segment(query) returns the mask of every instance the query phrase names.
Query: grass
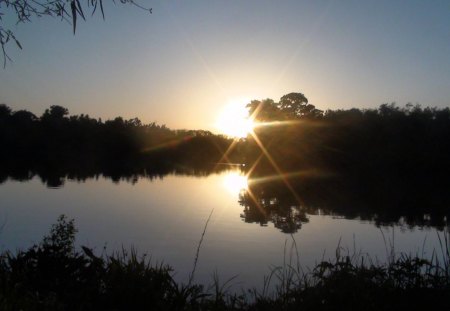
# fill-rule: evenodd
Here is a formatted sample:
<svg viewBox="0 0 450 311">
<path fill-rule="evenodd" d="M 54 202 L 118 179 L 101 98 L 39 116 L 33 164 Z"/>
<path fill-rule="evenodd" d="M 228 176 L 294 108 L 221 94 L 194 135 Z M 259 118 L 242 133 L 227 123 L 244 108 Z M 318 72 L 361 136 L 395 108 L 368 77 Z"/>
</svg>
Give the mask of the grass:
<svg viewBox="0 0 450 311">
<path fill-rule="evenodd" d="M 284 264 L 280 267 L 274 267 L 271 274 L 267 279 L 265 289 L 271 281 L 275 282 L 275 291 L 269 296 L 267 290 L 256 296 L 255 310 L 268 310 L 277 308 L 283 310 L 417 310 L 434 307 L 450 308 L 449 293 L 450 295 L 449 252 L 450 246 L 447 231 L 442 238 L 441 250 L 443 251 L 440 257 L 435 253 L 428 259 L 402 254 L 396 255 L 392 249 L 388 251 L 389 259 L 385 264 L 373 261 L 369 256 L 349 251 L 338 246 L 334 260 L 322 261 L 306 273 L 298 263 L 298 255 L 294 238 L 290 251 L 286 246 Z"/>
<path fill-rule="evenodd" d="M 367 256 L 348 252 L 338 246 L 334 260 L 324 260 L 310 270 L 304 271 L 299 264 L 297 248 L 294 238 L 289 246 L 286 241 L 283 266 L 272 267 L 271 272 L 266 278 L 262 290 L 248 289 L 239 294 L 231 293 L 233 278 L 221 284 L 218 274 L 214 273 L 212 286 L 208 287 L 194 283 L 195 263 L 188 284 L 174 282 L 172 268 L 162 263 L 154 263 L 147 255 L 141 255 L 134 249 L 108 254 L 97 255 L 89 248 L 74 249 L 76 230 L 73 221 L 61 216 L 42 242 L 24 251 L 2 253 L 0 257 L 0 310 L 219 310 L 416 310 L 430 308 L 450 309 L 450 242 L 448 230 L 439 236 L 441 248 L 428 259 L 402 254 L 396 256 L 394 252 L 385 264 L 374 262 Z M 206 223 L 202 237 L 206 230 Z"/>
</svg>

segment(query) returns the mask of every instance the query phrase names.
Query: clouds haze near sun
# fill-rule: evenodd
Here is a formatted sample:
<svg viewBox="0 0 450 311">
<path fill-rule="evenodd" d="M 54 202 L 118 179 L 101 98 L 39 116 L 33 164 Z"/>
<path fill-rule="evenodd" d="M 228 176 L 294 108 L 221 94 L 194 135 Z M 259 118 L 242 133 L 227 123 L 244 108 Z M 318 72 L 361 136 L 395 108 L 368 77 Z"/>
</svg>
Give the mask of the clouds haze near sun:
<svg viewBox="0 0 450 311">
<path fill-rule="evenodd" d="M 26 109 L 38 115 L 51 105 L 61 105 L 69 109 L 71 114 L 85 114 L 106 120 L 120 115 L 127 119 L 137 117 L 146 123 L 155 121 L 173 128 L 208 129 L 214 131 L 214 120 L 227 102 L 267 98 L 277 99 L 290 92 L 303 92 L 313 105 L 321 109 L 374 108 L 385 102 L 409 103 L 441 107 L 450 106 L 450 1 L 291 1 L 139 1 L 141 5 L 153 8 L 152 14 L 129 6 L 107 4 L 105 8 L 106 21 L 97 14 L 78 24 L 75 37 L 70 25 L 57 19 L 46 18 L 34 19 L 31 23 L 12 26 L 23 47 L 23 51 L 10 44 L 8 52 L 13 61 L 0 71 L 0 102 L 9 105 L 13 110 Z M 6 22 L 14 23 L 12 16 L 6 16 Z"/>
</svg>

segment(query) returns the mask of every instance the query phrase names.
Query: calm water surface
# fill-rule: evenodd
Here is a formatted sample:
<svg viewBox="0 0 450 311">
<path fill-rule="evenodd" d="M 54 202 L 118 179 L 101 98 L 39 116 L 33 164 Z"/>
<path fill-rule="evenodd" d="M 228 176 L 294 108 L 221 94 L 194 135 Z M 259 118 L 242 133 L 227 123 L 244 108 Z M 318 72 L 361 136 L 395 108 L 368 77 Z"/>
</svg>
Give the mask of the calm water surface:
<svg viewBox="0 0 450 311">
<path fill-rule="evenodd" d="M 246 178 L 236 171 L 229 171 L 202 177 L 168 175 L 162 179 L 138 179 L 135 184 L 124 181 L 117 183 L 101 177 L 83 182 L 66 181 L 64 187 L 56 189 L 47 188 L 37 177 L 27 182 L 8 181 L 0 185 L 0 222 L 3 226 L 0 233 L 0 246 L 2 250 L 22 249 L 40 241 L 60 214 L 64 214 L 74 219 L 78 229 L 77 244 L 89 246 L 101 253 L 104 247 L 110 252 L 133 246 L 143 253 L 151 255 L 154 262 L 163 262 L 172 266 L 176 272 L 176 279 L 186 282 L 191 271 L 197 247 L 208 216 L 214 210 L 201 248 L 195 277 L 195 281 L 207 284 L 211 283 L 213 273 L 217 271 L 222 282 L 236 275 L 235 285 L 246 287 L 262 287 L 263 276 L 268 274 L 271 266 L 283 264 L 284 250 L 289 249 L 294 237 L 300 257 L 300 263 L 305 267 L 310 267 L 323 258 L 333 258 L 338 245 L 351 252 L 355 251 L 369 254 L 374 259 L 385 261 L 387 255 L 386 246 L 394 244 L 396 252 L 419 253 L 429 257 L 434 249 L 440 250 L 435 228 L 407 228 L 399 226 L 379 227 L 370 222 L 317 215 L 306 215 L 309 221 L 291 236 L 282 232 L 271 223 L 266 226 L 244 222 L 241 216 L 244 208 L 239 203 L 239 192 L 246 184 Z"/>
</svg>

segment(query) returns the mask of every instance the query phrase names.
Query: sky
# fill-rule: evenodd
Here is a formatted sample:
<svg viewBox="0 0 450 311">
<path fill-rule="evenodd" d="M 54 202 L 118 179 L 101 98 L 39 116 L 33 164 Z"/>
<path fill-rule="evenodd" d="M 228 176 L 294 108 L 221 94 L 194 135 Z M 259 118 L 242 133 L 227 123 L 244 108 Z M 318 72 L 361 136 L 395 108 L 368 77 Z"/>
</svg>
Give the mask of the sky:
<svg viewBox="0 0 450 311">
<path fill-rule="evenodd" d="M 152 14 L 129 5 L 105 1 L 105 21 L 99 13 L 78 23 L 75 36 L 70 24 L 57 18 L 35 18 L 30 23 L 15 25 L 14 15 L 2 8 L 4 24 L 10 25 L 24 50 L 11 43 L 6 50 L 12 59 L 0 73 L 0 101 L 15 110 L 26 109 L 39 116 L 52 105 L 60 105 L 69 109 L 70 114 L 84 114 L 105 120 L 121 116 L 127 119 L 137 117 L 145 123 L 155 122 L 173 129 L 204 129 L 216 132 L 215 122 L 227 104 L 238 103 L 243 105 L 253 99 L 273 98 L 277 102 L 280 97 L 291 92 L 301 92 L 319 109 L 375 108 L 384 103 L 396 102 L 400 107 L 410 103 L 434 107 L 450 107 L 450 1 L 381 0 L 251 1 L 152 1 L 140 0 L 139 4 L 152 8 Z"/>
</svg>

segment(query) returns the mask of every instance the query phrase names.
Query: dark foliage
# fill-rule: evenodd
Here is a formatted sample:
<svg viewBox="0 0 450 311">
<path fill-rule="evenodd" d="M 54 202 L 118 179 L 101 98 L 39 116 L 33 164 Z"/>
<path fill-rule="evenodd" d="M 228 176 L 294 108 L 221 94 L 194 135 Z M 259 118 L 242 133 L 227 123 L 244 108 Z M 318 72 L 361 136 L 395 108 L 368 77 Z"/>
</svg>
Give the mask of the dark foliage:
<svg viewBox="0 0 450 311">
<path fill-rule="evenodd" d="M 285 213 L 293 205 L 304 212 L 318 212 L 374 220 L 381 224 L 403 221 L 411 225 L 433 224 L 442 227 L 450 215 L 450 198 L 448 190 L 450 186 L 450 109 L 423 108 L 409 105 L 402 109 L 393 104 L 385 104 L 376 109 L 359 110 L 355 109 L 320 112 L 308 103 L 307 99 L 301 93 L 291 93 L 281 98 L 280 103 L 276 103 L 272 100 L 253 101 L 248 105 L 256 120 L 263 122 L 248 139 L 245 153 L 250 176 L 250 188 L 241 202 L 250 212 L 246 212 L 245 221 L 262 223 L 254 215 L 270 215 L 266 202 L 277 202 L 277 206 L 284 205 Z M 253 209 L 252 204 L 260 207 Z"/>
<path fill-rule="evenodd" d="M 133 249 L 129 255 L 125 250 L 123 253 L 100 257 L 96 256 L 91 249 L 82 246 L 83 252 L 75 250 L 74 243 L 76 230 L 72 221 L 61 216 L 50 232 L 39 245 L 35 245 L 26 251 L 19 251 L 16 255 L 8 252 L 2 254 L 1 261 L 1 269 L 0 310 L 122 310 L 144 308 L 166 309 L 164 302 L 173 285 L 170 268 L 163 265 L 150 265 L 150 261 L 143 256 L 139 258 Z"/>
<path fill-rule="evenodd" d="M 292 263 L 272 268 L 271 277 L 276 281 L 272 291 L 247 290 L 247 294 L 239 295 L 229 293 L 227 283 L 219 284 L 217 275 L 209 291 L 201 285 L 189 283 L 185 285 L 173 281 L 171 267 L 161 264 L 153 264 L 145 255 L 139 256 L 135 250 L 108 255 L 97 256 L 91 249 L 82 246 L 80 252 L 74 245 L 76 231 L 73 221 L 61 216 L 41 243 L 26 250 L 13 253 L 7 251 L 0 254 L 0 310 L 16 310 L 274 310 L 422 310 L 428 307 L 449 309 L 450 277 L 447 234 L 445 239 L 446 243 L 443 250 L 446 255 L 441 262 L 435 259 L 428 260 L 414 257 L 401 256 L 386 264 L 375 264 L 366 258 L 340 254 L 340 247 L 336 252 L 336 259 L 319 263 L 311 272 L 305 273 Z"/>
<path fill-rule="evenodd" d="M 376 109 L 359 110 L 355 109 L 322 112 L 311 105 L 302 93 L 291 93 L 282 97 L 278 103 L 270 99 L 252 101 L 247 106 L 253 117 L 263 125 L 254 128 L 254 134 L 237 141 L 205 131 L 175 131 L 153 123 L 145 125 L 137 118 L 126 120 L 120 117 L 103 122 L 85 115 L 70 116 L 63 106 L 51 106 L 40 118 L 27 111 L 13 111 L 5 105 L 0 105 L 0 142 L 2 149 L 0 156 L 0 183 L 8 178 L 27 180 L 37 175 L 50 187 L 60 187 L 66 178 L 81 180 L 102 175 L 116 182 L 123 179 L 133 183 L 139 178 L 159 178 L 171 173 L 202 176 L 228 168 L 217 165 L 218 161 L 244 163 L 249 175 L 250 185 L 247 193 L 243 193 L 240 202 L 244 207 L 242 218 L 247 222 L 254 222 L 265 225 L 272 220 L 282 232 L 293 233 L 307 220 L 306 214 L 322 213 L 374 221 L 378 224 L 399 224 L 443 227 L 450 214 L 450 109 L 424 108 L 411 105 L 401 108 L 393 104 L 385 104 Z"/>
<path fill-rule="evenodd" d="M 13 111 L 3 103 L 0 107 L 0 144 L 2 148 L 0 155 L 0 182 L 9 176 L 19 180 L 28 179 L 38 174 L 48 186 L 61 186 L 65 178 L 69 177 L 81 180 L 101 174 L 116 181 L 122 178 L 133 180 L 138 176 L 153 178 L 171 173 L 179 173 L 201 175 L 219 169 L 216 164 L 234 141 L 231 139 L 205 131 L 197 131 L 171 130 L 163 125 L 152 124 L 142 124 L 138 118 L 126 120 L 120 117 L 104 122 L 91 118 L 87 115 L 69 116 L 66 108 L 59 106 L 53 106 L 46 110 L 40 118 L 27 111 Z M 237 154 L 228 154 L 238 161 Z"/>
</svg>

